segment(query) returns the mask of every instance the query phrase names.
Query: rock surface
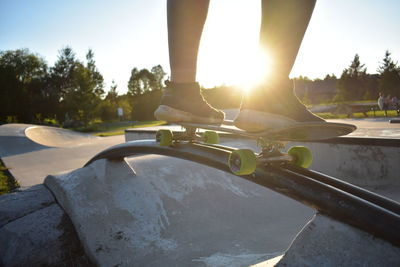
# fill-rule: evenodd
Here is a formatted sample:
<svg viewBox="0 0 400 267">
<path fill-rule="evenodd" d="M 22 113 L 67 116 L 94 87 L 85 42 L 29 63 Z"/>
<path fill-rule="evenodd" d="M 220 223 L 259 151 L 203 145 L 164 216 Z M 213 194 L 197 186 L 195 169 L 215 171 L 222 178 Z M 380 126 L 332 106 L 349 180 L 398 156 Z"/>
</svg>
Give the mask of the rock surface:
<svg viewBox="0 0 400 267">
<path fill-rule="evenodd" d="M 0 229 L 0 266 L 92 266 L 84 253 L 70 219 L 55 201 L 52 195 L 44 185 L 39 185 L 28 189 L 6 195 L 0 197 L 0 220 L 1 224 Z"/>
<path fill-rule="evenodd" d="M 267 189 L 227 173 L 188 161 L 167 157 L 148 155 L 130 159 L 128 164 L 123 161 L 115 161 L 99 160 L 88 166 L 64 175 L 46 177 L 45 183 L 54 193 L 59 203 L 69 215 L 83 244 L 87 255 L 99 266 L 205 266 L 243 266 L 253 264 L 281 254 L 288 246 L 293 238 L 314 213 L 311 209 Z M 129 163 L 136 170 L 134 174 Z"/>
<path fill-rule="evenodd" d="M 318 214 L 305 227 L 298 235 L 286 253 L 276 266 L 400 266 L 400 248 L 380 239 L 376 238 L 369 234 L 350 226 L 324 216 Z"/>
</svg>

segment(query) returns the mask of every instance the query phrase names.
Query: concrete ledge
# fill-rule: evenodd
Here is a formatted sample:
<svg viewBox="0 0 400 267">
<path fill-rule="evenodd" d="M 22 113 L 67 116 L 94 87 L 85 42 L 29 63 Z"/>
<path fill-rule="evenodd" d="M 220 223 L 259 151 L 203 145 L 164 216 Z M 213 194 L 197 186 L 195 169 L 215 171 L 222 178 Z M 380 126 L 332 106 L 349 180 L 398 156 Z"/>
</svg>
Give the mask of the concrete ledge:
<svg viewBox="0 0 400 267">
<path fill-rule="evenodd" d="M 295 238 L 285 254 L 251 266 L 254 267 L 305 266 L 330 266 L 334 267 L 339 266 L 400 266 L 400 248 L 392 245 L 380 239 L 375 238 L 369 234 L 320 214 L 317 214 L 302 230 Z"/>
<path fill-rule="evenodd" d="M 68 218 L 60 207 L 56 203 L 36 211 L 9 223 L 0 229 L 0 265 L 5 266 L 92 266 L 84 255 L 79 242 Z"/>
<path fill-rule="evenodd" d="M 400 266 L 400 248 L 392 245 L 380 239 L 375 238 L 371 235 L 352 227 L 322 215 L 318 214 L 304 228 L 298 235 L 289 248 L 283 257 L 276 266 Z"/>
<path fill-rule="evenodd" d="M 73 222 L 87 255 L 99 266 L 194 266 L 246 266 L 282 254 L 296 234 L 313 215 L 314 211 L 292 200 L 260 186 L 232 175 L 206 166 L 175 158 L 151 155 L 128 158 L 128 164 L 124 161 L 110 161 L 102 159 L 94 162 L 88 166 L 64 175 L 46 177 L 45 183 L 52 191 Z M 131 166 L 135 169 L 133 173 Z"/>
<path fill-rule="evenodd" d="M 370 140 L 364 138 L 356 139 L 362 143 L 354 142 L 352 143 L 343 138 L 347 142 L 319 142 L 291 143 L 287 146 L 296 145 L 304 145 L 309 147 L 312 151 L 314 160 L 311 169 L 318 171 L 357 185 L 362 186 L 400 185 L 400 166 L 399 162 L 400 156 L 400 147 L 396 145 L 400 140 L 390 140 L 384 139 L 380 141 L 386 145 L 379 145 L 379 140 L 374 139 Z M 387 146 L 390 142 L 394 146 Z M 367 141 L 372 141 L 368 145 Z"/>
<path fill-rule="evenodd" d="M 55 203 L 55 199 L 48 189 L 43 185 L 38 185 L 29 188 L 4 195 L 0 197 L 0 228 L 10 222 L 17 219 L 29 214 L 39 209 L 41 209 Z"/>
<path fill-rule="evenodd" d="M 0 266 L 92 266 L 85 255 L 69 218 L 56 202 L 49 190 L 43 185 L 38 185 L 27 189 L 9 194 L 0 197 L 0 216 L 1 220 L 0 233 Z"/>
</svg>

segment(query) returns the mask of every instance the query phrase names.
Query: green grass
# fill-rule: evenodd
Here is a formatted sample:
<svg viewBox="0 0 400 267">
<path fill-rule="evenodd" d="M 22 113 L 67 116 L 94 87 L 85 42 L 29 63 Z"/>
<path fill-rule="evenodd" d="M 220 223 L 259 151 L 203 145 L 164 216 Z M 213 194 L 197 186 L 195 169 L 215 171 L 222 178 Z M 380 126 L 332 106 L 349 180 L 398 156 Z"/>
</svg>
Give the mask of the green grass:
<svg viewBox="0 0 400 267">
<path fill-rule="evenodd" d="M 334 105 L 351 104 L 359 104 L 364 103 L 377 104 L 377 100 L 351 100 L 347 101 L 322 101 L 314 104 L 310 104 L 306 106 L 312 106 L 329 105 Z"/>
<path fill-rule="evenodd" d="M 328 112 L 326 113 L 315 113 L 319 116 L 325 119 L 344 119 L 348 118 L 347 114 L 335 114 Z M 385 117 L 385 115 L 384 111 L 380 110 L 376 111 L 375 112 L 375 117 L 373 111 L 370 111 L 366 112 L 368 117 L 371 118 L 380 118 Z M 364 114 L 364 113 L 359 112 L 357 113 L 353 113 L 350 118 L 366 118 Z M 394 110 L 391 110 L 387 111 L 387 116 L 390 117 L 394 117 L 398 116 L 397 112 Z"/>
<path fill-rule="evenodd" d="M 110 123 L 101 126 L 97 128 L 99 130 L 91 132 L 93 135 L 102 137 L 120 135 L 124 134 L 125 130 L 131 128 L 151 127 L 158 126 L 166 124 L 166 122 L 164 121 L 143 121 L 141 122 L 128 123 L 120 124 L 122 123 L 108 124 Z"/>
<path fill-rule="evenodd" d="M 347 118 L 347 114 L 334 114 L 329 112 L 326 112 L 322 113 L 317 113 L 315 114 L 325 119 L 343 119 Z"/>
<path fill-rule="evenodd" d="M 393 117 L 398 116 L 397 111 L 393 110 L 388 110 L 387 112 L 387 116 L 389 117 Z M 375 111 L 375 117 L 385 117 L 385 114 L 383 110 L 377 110 L 379 111 Z M 372 111 L 368 111 L 367 114 L 369 117 L 373 117 L 374 116 L 374 112 Z"/>
<path fill-rule="evenodd" d="M 2 161 L 0 159 L 0 195 L 8 193 L 12 190 L 20 186 L 18 184 L 8 170 L 4 165 Z"/>
<path fill-rule="evenodd" d="M 0 166 L 0 195 L 7 193 L 10 191 L 8 185 L 8 178 L 5 174 L 4 172 L 5 168 L 2 166 Z"/>
</svg>

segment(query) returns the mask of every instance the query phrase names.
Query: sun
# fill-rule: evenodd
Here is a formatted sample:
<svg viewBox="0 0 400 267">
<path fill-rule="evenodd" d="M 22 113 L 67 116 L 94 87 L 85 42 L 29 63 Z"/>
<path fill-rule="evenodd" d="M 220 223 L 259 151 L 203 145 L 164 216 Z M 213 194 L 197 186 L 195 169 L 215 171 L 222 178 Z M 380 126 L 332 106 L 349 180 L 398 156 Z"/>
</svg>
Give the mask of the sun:
<svg viewBox="0 0 400 267">
<path fill-rule="evenodd" d="M 236 76 L 234 79 L 235 84 L 244 91 L 249 91 L 268 78 L 271 71 L 271 62 L 270 58 L 265 51 L 260 49 L 256 49 L 249 53 L 246 58 L 242 58 L 240 63 L 239 63 L 241 75 Z"/>
<path fill-rule="evenodd" d="M 244 91 L 248 91 L 250 90 L 266 79 L 271 71 L 271 61 L 269 56 L 262 50 L 258 47 L 250 49 L 243 49 L 245 52 L 238 53 L 237 51 L 229 53 L 226 51 L 223 52 L 217 49 L 212 53 L 205 53 L 202 59 L 199 60 L 198 73 L 198 79 L 203 86 L 208 87 L 212 87 L 224 84 L 237 87 Z"/>
<path fill-rule="evenodd" d="M 230 85 L 240 88 L 245 91 L 249 90 L 266 77 L 270 71 L 270 57 L 263 53 L 259 46 L 259 40 L 261 20 L 260 11 L 261 5 L 260 1 L 243 1 L 222 0 L 218 1 L 211 1 L 209 12 L 201 40 L 197 63 L 197 79 L 204 87 L 209 88 L 221 85 Z"/>
</svg>

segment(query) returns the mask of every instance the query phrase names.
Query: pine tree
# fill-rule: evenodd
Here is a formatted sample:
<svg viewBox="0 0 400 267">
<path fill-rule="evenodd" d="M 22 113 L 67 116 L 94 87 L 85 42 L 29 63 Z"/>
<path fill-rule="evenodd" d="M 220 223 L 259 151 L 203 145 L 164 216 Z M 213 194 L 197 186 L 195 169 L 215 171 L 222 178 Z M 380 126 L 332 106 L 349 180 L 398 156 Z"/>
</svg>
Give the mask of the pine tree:
<svg viewBox="0 0 400 267">
<path fill-rule="evenodd" d="M 130 78 L 128 82 L 128 94 L 134 97 L 137 96 L 141 95 L 140 79 L 139 71 L 136 67 L 131 70 L 131 74 Z"/>
<path fill-rule="evenodd" d="M 161 65 L 156 65 L 158 66 L 154 66 L 151 70 L 151 74 L 153 75 L 153 80 L 151 84 L 152 90 L 161 90 L 163 87 L 164 78 L 166 74 L 163 69 Z"/>
<path fill-rule="evenodd" d="M 361 64 L 358 53 L 356 54 L 351 63 L 349 67 L 343 70 L 342 74 L 337 84 L 337 94 L 335 97 L 335 101 L 356 100 L 363 99 L 366 89 L 366 79 L 367 75 L 366 72 L 366 68 L 364 64 Z"/>
<path fill-rule="evenodd" d="M 390 51 L 386 51 L 382 62 L 377 71 L 380 75 L 380 78 L 378 84 L 379 91 L 386 95 L 399 96 L 400 94 L 400 68 L 397 63 L 392 60 Z"/>
</svg>

